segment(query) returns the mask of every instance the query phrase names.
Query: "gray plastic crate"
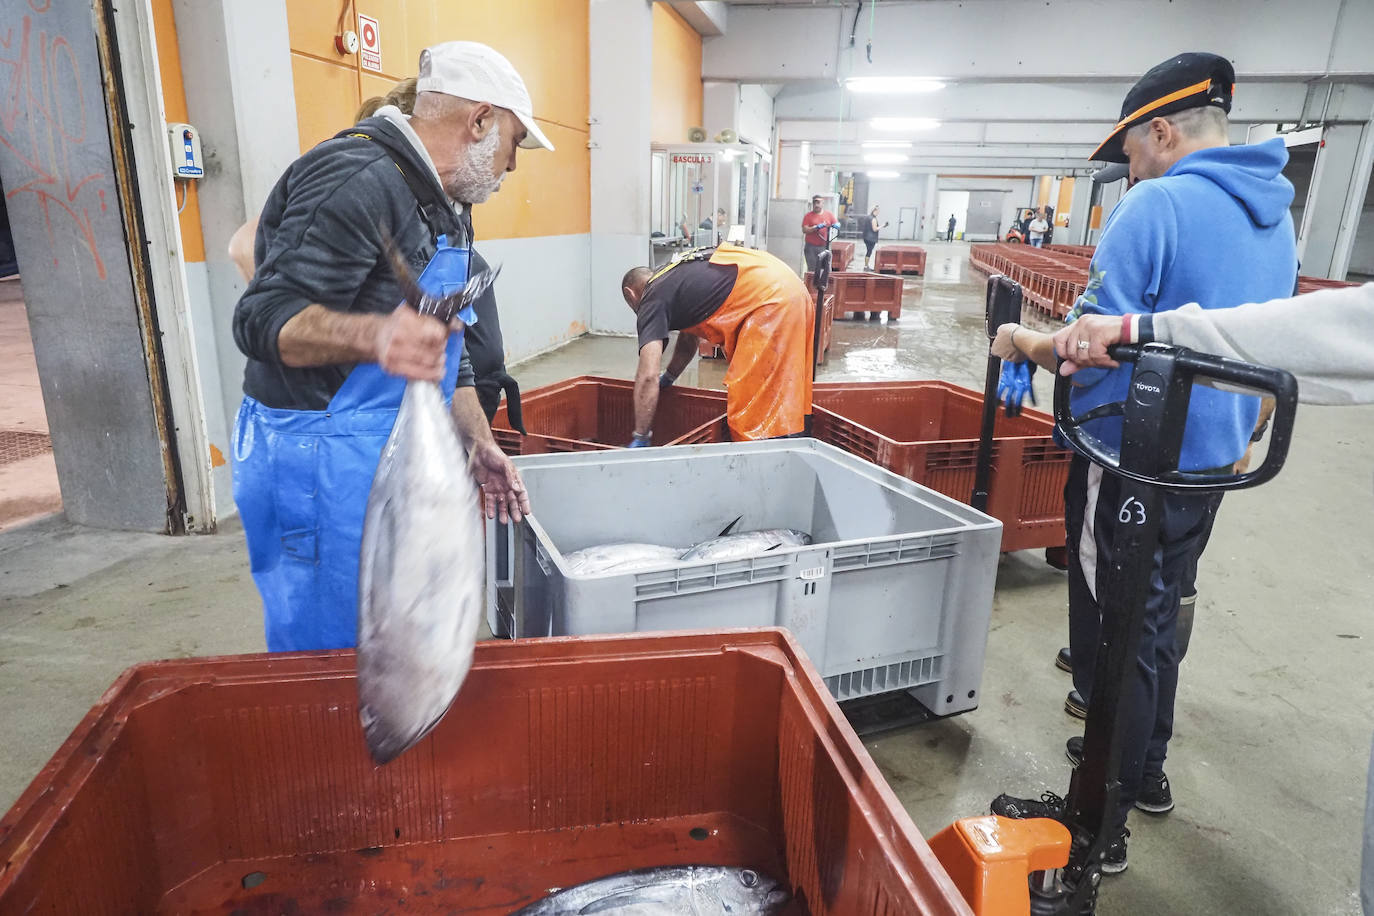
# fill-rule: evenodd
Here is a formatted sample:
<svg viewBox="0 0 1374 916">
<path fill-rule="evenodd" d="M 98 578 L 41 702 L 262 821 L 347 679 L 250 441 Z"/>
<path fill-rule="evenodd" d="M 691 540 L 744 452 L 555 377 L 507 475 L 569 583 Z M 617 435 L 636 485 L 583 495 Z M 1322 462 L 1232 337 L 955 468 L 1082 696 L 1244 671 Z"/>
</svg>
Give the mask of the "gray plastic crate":
<svg viewBox="0 0 1374 916">
<path fill-rule="evenodd" d="M 961 713 L 977 706 L 1001 539 L 1001 522 L 932 490 L 813 439 L 762 442 L 527 456 L 514 459 L 529 491 L 535 515 L 516 527 L 489 522 L 489 615 L 494 634 L 515 637 L 783 625 L 798 638 L 837 700 L 906 689 L 935 714 Z M 595 576 L 571 576 L 562 555 L 603 542 L 636 541 L 688 546 L 715 535 L 739 515 L 737 530 L 786 527 L 809 531 L 815 544 L 736 561 L 679 563 L 662 570 Z"/>
</svg>

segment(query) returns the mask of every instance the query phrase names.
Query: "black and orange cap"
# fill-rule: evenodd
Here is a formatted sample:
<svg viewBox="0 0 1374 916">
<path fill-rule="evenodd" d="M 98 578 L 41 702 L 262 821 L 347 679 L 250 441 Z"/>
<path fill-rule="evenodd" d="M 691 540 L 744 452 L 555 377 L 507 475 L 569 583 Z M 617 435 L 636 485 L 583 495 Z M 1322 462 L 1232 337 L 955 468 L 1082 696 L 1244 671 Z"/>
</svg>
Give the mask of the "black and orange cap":
<svg viewBox="0 0 1374 916">
<path fill-rule="evenodd" d="M 1208 106 L 1218 107 L 1230 113 L 1235 77 L 1234 67 L 1226 58 L 1206 52 L 1188 52 L 1176 55 L 1150 69 L 1128 92 L 1122 106 L 1120 118 L 1111 133 L 1088 158 L 1112 162 L 1127 162 L 1123 148 L 1124 135 L 1129 128 L 1154 118 L 1193 108 Z"/>
</svg>

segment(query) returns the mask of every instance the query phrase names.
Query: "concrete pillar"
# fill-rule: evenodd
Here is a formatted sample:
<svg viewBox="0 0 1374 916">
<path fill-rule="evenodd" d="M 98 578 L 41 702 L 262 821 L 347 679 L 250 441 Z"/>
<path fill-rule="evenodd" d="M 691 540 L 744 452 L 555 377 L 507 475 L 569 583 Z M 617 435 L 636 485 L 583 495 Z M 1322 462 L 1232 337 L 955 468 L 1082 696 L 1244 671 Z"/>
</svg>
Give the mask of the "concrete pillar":
<svg viewBox="0 0 1374 916">
<path fill-rule="evenodd" d="M 135 203 L 133 174 L 114 159 L 113 146 L 131 154 L 127 116 L 117 111 L 113 128 L 106 104 L 104 73 L 90 3 L 42 4 L 0 0 L 0 19 L 7 33 L 7 115 L 0 119 L 0 181 L 6 189 L 8 209 L 65 514 L 72 522 L 99 527 L 160 532 L 178 529 L 180 511 L 170 411 L 160 370 L 161 346 L 148 289 L 135 284 L 124 214 Z"/>
<path fill-rule="evenodd" d="M 787 142 L 782 145 L 779 152 L 779 159 L 776 165 L 778 180 L 777 192 L 774 196 L 778 199 L 802 199 L 810 196 L 811 148 L 810 142 Z"/>
<path fill-rule="evenodd" d="M 936 212 L 938 200 L 938 176 L 932 174 L 925 176 L 924 202 L 922 211 L 926 216 L 920 236 L 922 240 L 929 241 L 935 239 L 938 232 L 941 215 Z"/>
<path fill-rule="evenodd" d="M 1323 133 L 1323 143 L 1318 153 L 1301 227 L 1299 249 L 1301 274 L 1343 280 L 1348 270 L 1374 163 L 1374 111 L 1370 120 L 1363 123 L 1329 125 Z"/>
<path fill-rule="evenodd" d="M 205 263 L 185 263 L 197 354 L 211 443 L 227 444 L 242 396 L 244 357 L 232 339 L 232 312 L 246 285 L 227 255 L 228 240 L 239 226 L 258 215 L 271 188 L 299 153 L 296 108 L 285 7 L 274 0 L 172 0 L 188 115 L 200 132 L 207 169 L 198 186 Z M 229 466 L 226 462 L 215 469 L 216 504 L 221 518 L 234 513 Z"/>
<path fill-rule="evenodd" d="M 591 0 L 589 19 L 590 67 L 589 87 L 590 135 L 591 227 L 590 252 L 591 266 L 590 327 L 595 332 L 631 334 L 635 330 L 634 317 L 620 295 L 620 279 L 628 268 L 649 262 L 651 106 L 652 10 L 648 0 Z"/>
<path fill-rule="evenodd" d="M 1090 177 L 1082 176 L 1075 180 L 1069 212 L 1069 227 L 1065 235 L 1065 244 L 1085 244 L 1089 232 L 1092 191 L 1094 183 Z"/>
</svg>

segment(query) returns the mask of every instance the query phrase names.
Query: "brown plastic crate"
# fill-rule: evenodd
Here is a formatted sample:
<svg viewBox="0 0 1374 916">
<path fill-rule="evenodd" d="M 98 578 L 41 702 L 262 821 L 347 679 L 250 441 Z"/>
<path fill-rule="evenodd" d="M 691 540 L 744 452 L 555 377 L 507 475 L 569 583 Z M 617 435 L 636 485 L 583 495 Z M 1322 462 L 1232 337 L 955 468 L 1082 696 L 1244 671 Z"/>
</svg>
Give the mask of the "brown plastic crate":
<svg viewBox="0 0 1374 916">
<path fill-rule="evenodd" d="M 914 273 L 924 275 L 926 271 L 926 251 L 919 246 L 895 245 L 885 245 L 876 251 L 876 268 L 879 272 Z"/>
<path fill-rule="evenodd" d="M 887 312 L 890 319 L 900 318 L 904 285 L 901 277 L 859 271 L 855 272 L 835 272 L 831 274 L 827 287 L 827 293 L 835 297 L 835 317 L 857 312 Z M 814 295 L 811 273 L 806 273 L 805 278 L 807 289 Z"/>
<path fill-rule="evenodd" d="M 943 382 L 818 383 L 814 388 L 814 436 L 965 503 L 972 493 L 976 471 L 982 409 L 982 394 Z M 1003 551 L 1060 546 L 1065 543 L 1063 492 L 1072 456 L 1052 442 L 1053 420 L 1047 415 L 1027 408 L 1020 417 L 1010 418 L 999 412 L 994 430 L 988 513 L 1003 522 Z"/>
<path fill-rule="evenodd" d="M 493 437 L 508 455 L 595 450 L 624 447 L 634 433 L 633 381 L 583 375 L 533 390 L 522 395 L 522 416 L 529 435 L 522 436 L 510 427 L 504 404 L 492 420 Z M 721 435 L 726 405 L 726 392 L 676 386 L 661 392 L 654 420 L 654 443 L 660 445 L 729 441 Z"/>
<path fill-rule="evenodd" d="M 178 660 L 137 666 L 119 677 L 0 823 L 0 913 L 183 913 L 460 912 L 478 916 L 503 916 L 549 891 L 625 870 L 665 865 L 716 864 L 758 868 L 792 886 L 802 914 L 971 914 L 967 906 L 792 638 L 781 629 L 480 643 L 467 682 L 446 717 L 422 743 L 385 768 L 371 764 L 358 721 L 352 651 Z"/>
<path fill-rule="evenodd" d="M 854 257 L 856 245 L 853 241 L 837 241 L 831 243 L 830 249 L 832 253 L 832 271 L 846 271 Z"/>
</svg>

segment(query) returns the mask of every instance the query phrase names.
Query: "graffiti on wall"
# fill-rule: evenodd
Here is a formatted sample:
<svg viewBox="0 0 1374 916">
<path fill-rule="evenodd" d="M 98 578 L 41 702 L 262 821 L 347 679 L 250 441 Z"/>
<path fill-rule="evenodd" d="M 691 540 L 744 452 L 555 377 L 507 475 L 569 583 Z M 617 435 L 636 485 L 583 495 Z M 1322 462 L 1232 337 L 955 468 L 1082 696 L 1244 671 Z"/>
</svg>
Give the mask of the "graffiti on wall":
<svg viewBox="0 0 1374 916">
<path fill-rule="evenodd" d="M 27 0 L 30 11 L 18 25 L 0 25 L 0 146 L 18 170 L 6 183 L 5 196 L 12 205 L 27 194 L 36 200 L 47 235 L 53 268 L 62 268 L 66 258 L 88 258 L 101 281 L 107 277 L 95 230 L 94 215 L 114 202 L 108 173 L 109 141 L 102 127 L 104 109 L 97 79 L 86 85 L 78 58 L 67 37 L 49 29 L 51 0 Z"/>
</svg>

